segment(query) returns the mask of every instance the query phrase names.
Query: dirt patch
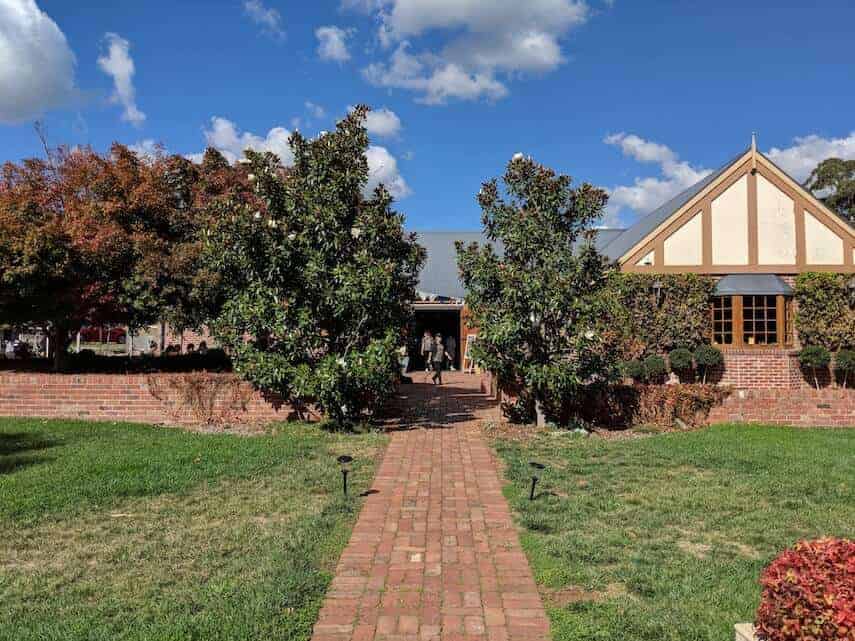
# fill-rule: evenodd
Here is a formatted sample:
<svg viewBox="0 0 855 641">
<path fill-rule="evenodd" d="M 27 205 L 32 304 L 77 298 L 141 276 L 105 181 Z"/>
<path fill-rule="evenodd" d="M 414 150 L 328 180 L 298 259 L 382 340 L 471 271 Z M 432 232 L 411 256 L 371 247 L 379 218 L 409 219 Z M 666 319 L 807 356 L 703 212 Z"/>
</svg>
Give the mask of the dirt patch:
<svg viewBox="0 0 855 641">
<path fill-rule="evenodd" d="M 735 549 L 738 553 L 742 557 L 754 560 L 760 559 L 762 555 L 760 551 L 753 547 L 743 543 L 735 541 L 724 541 L 725 544 Z"/>
<path fill-rule="evenodd" d="M 685 553 L 700 559 L 706 559 L 711 551 L 712 547 L 711 545 L 684 540 L 679 540 L 676 545 L 679 549 Z"/>
<path fill-rule="evenodd" d="M 515 442 L 527 442 L 547 432 L 546 428 L 539 428 L 533 425 L 525 425 L 515 424 L 504 421 L 486 421 L 482 423 L 482 432 L 489 438 L 501 438 L 499 439 Z"/>
<path fill-rule="evenodd" d="M 609 583 L 605 590 L 588 590 L 579 586 L 566 586 L 559 589 L 541 588 L 542 597 L 550 604 L 560 607 L 575 603 L 586 602 L 602 602 L 622 596 L 626 595 L 626 589 L 624 585 L 619 583 Z"/>
</svg>

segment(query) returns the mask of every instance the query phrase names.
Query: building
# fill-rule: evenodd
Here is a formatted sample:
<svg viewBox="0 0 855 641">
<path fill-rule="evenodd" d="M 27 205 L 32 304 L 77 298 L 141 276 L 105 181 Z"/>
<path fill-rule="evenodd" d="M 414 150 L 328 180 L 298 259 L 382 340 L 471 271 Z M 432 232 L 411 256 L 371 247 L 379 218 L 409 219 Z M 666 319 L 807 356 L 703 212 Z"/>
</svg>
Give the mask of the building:
<svg viewBox="0 0 855 641">
<path fill-rule="evenodd" d="M 646 273 L 699 273 L 718 279 L 712 306 L 713 326 L 712 342 L 721 348 L 726 358 L 722 382 L 742 387 L 757 386 L 759 369 L 763 371 L 762 383 L 774 387 L 797 386 L 801 377 L 794 352 L 799 343 L 792 326 L 794 277 L 801 272 L 822 270 L 855 275 L 855 230 L 753 146 L 625 230 L 600 229 L 596 240 L 597 248 L 623 271 Z M 458 327 L 458 342 L 464 352 L 466 336 L 476 333 L 467 325 L 465 294 L 457 274 L 454 241 L 482 241 L 481 233 L 424 232 L 418 238 L 427 249 L 428 260 L 421 277 L 420 300 L 415 303 L 417 326 Z"/>
</svg>

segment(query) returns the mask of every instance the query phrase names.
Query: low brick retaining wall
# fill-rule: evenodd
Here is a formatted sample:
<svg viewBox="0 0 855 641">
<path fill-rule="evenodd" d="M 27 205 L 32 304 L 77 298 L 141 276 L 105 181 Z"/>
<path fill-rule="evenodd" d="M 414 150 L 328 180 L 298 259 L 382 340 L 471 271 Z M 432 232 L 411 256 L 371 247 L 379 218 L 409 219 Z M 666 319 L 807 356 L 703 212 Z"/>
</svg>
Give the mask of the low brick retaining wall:
<svg viewBox="0 0 855 641">
<path fill-rule="evenodd" d="M 777 349 L 753 348 L 755 349 L 723 349 L 724 366 L 715 377 L 720 384 L 742 389 L 766 389 L 771 388 L 788 389 L 806 388 L 812 385 L 805 378 L 800 368 L 796 351 Z"/>
<path fill-rule="evenodd" d="M 712 409 L 709 416 L 709 422 L 748 422 L 806 427 L 855 427 L 855 390 L 849 389 L 832 388 L 819 390 L 803 388 L 799 389 L 736 389 L 726 398 L 722 404 Z"/>
<path fill-rule="evenodd" d="M 210 374 L 205 372 L 182 374 L 133 374 L 129 375 L 0 373 L 0 416 L 37 417 L 122 421 L 178 425 L 193 424 L 235 424 L 258 423 L 287 420 L 292 410 L 274 398 L 267 398 L 231 374 Z"/>
</svg>

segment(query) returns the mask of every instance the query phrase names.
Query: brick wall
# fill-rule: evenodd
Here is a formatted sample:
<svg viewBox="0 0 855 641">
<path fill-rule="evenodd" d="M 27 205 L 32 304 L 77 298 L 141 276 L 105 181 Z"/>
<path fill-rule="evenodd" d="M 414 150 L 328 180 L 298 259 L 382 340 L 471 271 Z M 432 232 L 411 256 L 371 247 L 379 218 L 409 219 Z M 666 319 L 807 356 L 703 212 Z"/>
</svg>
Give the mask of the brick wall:
<svg viewBox="0 0 855 641">
<path fill-rule="evenodd" d="M 137 375 L 0 373 L 0 416 L 39 417 L 121 421 L 177 425 L 194 424 L 232 424 L 263 423 L 286 420 L 292 411 L 277 399 L 265 397 L 231 374 L 169 374 Z"/>
<path fill-rule="evenodd" d="M 719 406 L 712 409 L 708 422 L 749 422 L 807 427 L 855 427 L 855 390 L 835 388 L 817 390 L 808 388 L 797 389 L 737 389 Z"/>
<path fill-rule="evenodd" d="M 801 371 L 796 352 L 792 350 L 769 348 L 748 348 L 744 349 L 723 349 L 724 362 L 722 370 L 712 378 L 721 384 L 743 389 L 782 389 L 805 388 L 810 386 Z"/>
</svg>

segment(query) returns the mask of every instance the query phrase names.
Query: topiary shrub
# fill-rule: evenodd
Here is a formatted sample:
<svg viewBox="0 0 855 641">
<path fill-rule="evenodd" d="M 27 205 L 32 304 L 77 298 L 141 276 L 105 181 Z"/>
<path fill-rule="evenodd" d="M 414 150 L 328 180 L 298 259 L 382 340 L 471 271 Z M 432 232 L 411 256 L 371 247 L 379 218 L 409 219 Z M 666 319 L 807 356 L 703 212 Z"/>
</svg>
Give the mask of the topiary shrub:
<svg viewBox="0 0 855 641">
<path fill-rule="evenodd" d="M 691 374 L 693 366 L 693 356 L 691 351 L 685 348 L 678 348 L 673 350 L 669 354 L 669 363 L 672 371 Z"/>
<path fill-rule="evenodd" d="M 642 381 L 645 377 L 645 368 L 643 363 L 637 359 L 621 362 L 621 371 L 624 376 L 638 382 Z"/>
<path fill-rule="evenodd" d="M 760 582 L 763 589 L 755 623 L 757 636 L 764 641 L 851 641 L 855 636 L 855 540 L 827 538 L 813 541 L 802 541 L 776 558 L 763 572 Z"/>
<path fill-rule="evenodd" d="M 708 372 L 717 367 L 721 366 L 723 362 L 723 354 L 719 349 L 711 345 L 705 344 L 700 346 L 695 350 L 694 359 L 698 366 L 702 371 L 702 382 L 706 384 Z"/>
<path fill-rule="evenodd" d="M 817 375 L 820 370 L 827 370 L 831 360 L 831 355 L 828 349 L 819 345 L 812 345 L 804 348 L 799 352 L 798 357 L 800 363 L 803 367 L 812 371 L 816 389 L 820 388 Z"/>
<path fill-rule="evenodd" d="M 651 355 L 644 359 L 643 363 L 646 379 L 651 382 L 660 382 L 662 378 L 667 372 L 667 367 L 664 359 L 658 355 Z"/>
<path fill-rule="evenodd" d="M 836 354 L 835 361 L 835 368 L 842 380 L 843 387 L 847 389 L 849 378 L 855 378 L 855 350 L 847 349 L 842 349 Z"/>
</svg>

